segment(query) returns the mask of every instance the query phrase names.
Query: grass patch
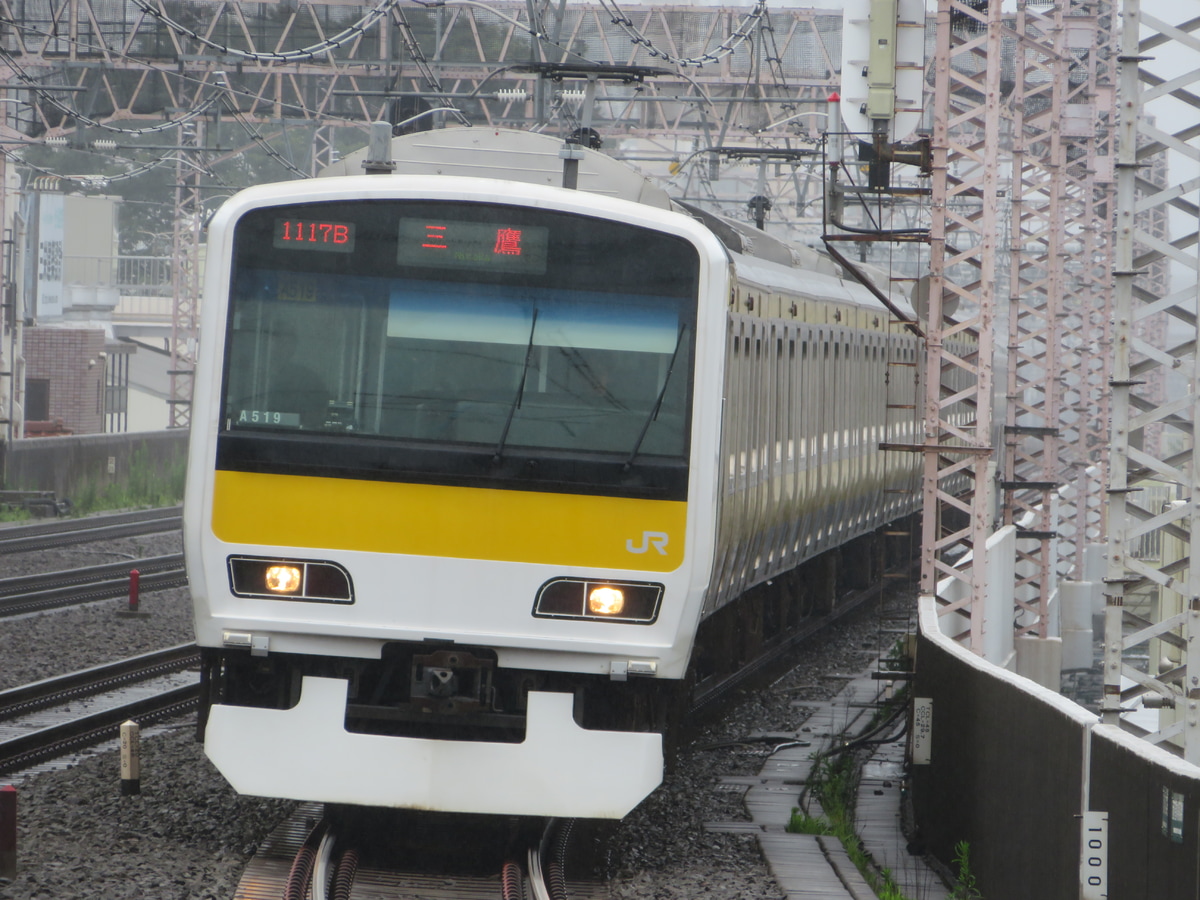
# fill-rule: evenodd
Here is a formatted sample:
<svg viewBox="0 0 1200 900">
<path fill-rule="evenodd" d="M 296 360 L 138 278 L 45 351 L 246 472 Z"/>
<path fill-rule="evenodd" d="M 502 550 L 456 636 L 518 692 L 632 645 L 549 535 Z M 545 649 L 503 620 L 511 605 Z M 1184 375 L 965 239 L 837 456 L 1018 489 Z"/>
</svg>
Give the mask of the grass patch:
<svg viewBox="0 0 1200 900">
<path fill-rule="evenodd" d="M 827 759 L 819 766 L 820 780 L 816 791 L 818 799 L 830 818 L 834 834 L 842 844 L 849 858 L 866 880 L 877 896 L 883 900 L 909 900 L 893 879 L 890 870 L 877 868 L 872 858 L 863 845 L 855 829 L 854 816 L 861 763 L 853 752 L 844 752 Z"/>
<path fill-rule="evenodd" d="M 796 807 L 792 811 L 791 817 L 785 829 L 788 833 L 815 835 L 833 835 L 832 825 L 826 819 L 812 816 Z"/>
<path fill-rule="evenodd" d="M 976 879 L 971 869 L 969 853 L 969 842 L 960 840 L 955 846 L 954 864 L 956 873 L 956 879 L 954 888 L 950 896 L 951 900 L 982 900 L 982 896 L 977 887 Z"/>
<path fill-rule="evenodd" d="M 90 480 L 84 482 L 70 498 L 72 516 L 83 516 L 98 512 L 127 509 L 157 508 L 176 505 L 182 501 L 186 472 L 186 459 L 177 460 L 161 474 L 152 463 L 147 450 L 140 448 L 131 454 L 128 477 L 122 481 L 103 484 Z"/>
<path fill-rule="evenodd" d="M 32 519 L 31 513 L 26 509 L 18 507 L 4 505 L 0 505 L 0 523 L 15 522 L 22 522 Z"/>
</svg>

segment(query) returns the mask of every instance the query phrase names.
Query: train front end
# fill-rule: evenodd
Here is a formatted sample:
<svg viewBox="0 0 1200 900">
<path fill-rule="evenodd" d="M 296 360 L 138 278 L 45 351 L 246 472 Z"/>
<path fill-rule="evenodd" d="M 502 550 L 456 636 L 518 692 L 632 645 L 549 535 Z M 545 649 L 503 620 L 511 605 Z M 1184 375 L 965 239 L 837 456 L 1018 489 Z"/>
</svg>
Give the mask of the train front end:
<svg viewBox="0 0 1200 900">
<path fill-rule="evenodd" d="M 202 725 L 207 754 L 239 792 L 312 801 L 481 813 L 621 817 L 661 781 L 663 712 L 673 684 L 683 676 L 711 565 L 727 262 L 712 236 L 684 216 L 577 192 L 476 179 L 363 176 L 254 188 L 229 201 L 211 224 L 185 513 L 185 534 L 197 638 L 204 655 Z"/>
</svg>

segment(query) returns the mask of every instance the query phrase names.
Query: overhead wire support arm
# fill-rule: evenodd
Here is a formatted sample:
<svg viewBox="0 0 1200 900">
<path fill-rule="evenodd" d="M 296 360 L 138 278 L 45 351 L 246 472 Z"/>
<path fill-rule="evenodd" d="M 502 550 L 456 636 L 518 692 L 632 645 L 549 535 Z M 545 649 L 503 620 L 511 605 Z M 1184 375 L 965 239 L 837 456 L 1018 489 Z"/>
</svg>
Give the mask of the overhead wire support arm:
<svg viewBox="0 0 1200 900">
<path fill-rule="evenodd" d="M 535 62 L 513 65 L 512 71 L 537 74 L 541 80 L 561 82 L 567 78 L 586 80 L 582 120 L 560 152 L 563 163 L 562 186 L 568 189 L 577 189 L 579 165 L 583 155 L 578 145 L 588 143 L 591 132 L 592 114 L 598 82 L 602 80 L 619 81 L 626 84 L 643 83 L 647 77 L 675 74 L 670 70 L 659 67 L 594 63 Z"/>
<path fill-rule="evenodd" d="M 909 319 L 905 313 L 897 307 L 884 291 L 880 290 L 868 276 L 860 270 L 846 257 L 837 250 L 834 244 L 823 236 L 827 250 L 834 259 L 875 297 L 895 316 L 897 321 L 901 323 L 918 338 L 924 340 L 927 336 L 920 326 L 919 322 Z"/>
<path fill-rule="evenodd" d="M 660 67 L 649 66 L 589 63 L 531 62 L 510 66 L 511 71 L 536 74 L 548 80 L 559 82 L 567 78 L 581 78 L 618 81 L 628 84 L 644 82 L 647 77 L 670 76 L 677 74 L 672 70 Z"/>
</svg>

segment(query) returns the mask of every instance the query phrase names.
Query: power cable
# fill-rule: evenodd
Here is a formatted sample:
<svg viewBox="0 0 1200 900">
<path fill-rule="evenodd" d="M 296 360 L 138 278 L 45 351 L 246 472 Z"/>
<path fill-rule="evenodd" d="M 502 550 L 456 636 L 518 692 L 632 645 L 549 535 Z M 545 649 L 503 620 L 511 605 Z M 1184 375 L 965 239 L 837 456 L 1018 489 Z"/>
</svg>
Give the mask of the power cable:
<svg viewBox="0 0 1200 900">
<path fill-rule="evenodd" d="M 110 183 L 137 177 L 170 161 L 175 161 L 174 157 L 164 157 L 151 160 L 123 173 L 111 175 L 67 175 L 49 170 L 28 161 L 6 148 L 0 147 L 0 151 L 6 158 L 14 163 L 44 175 L 67 181 L 77 182 L 87 187 L 101 188 Z M 213 173 L 205 169 L 204 173 L 220 181 Z M 221 184 L 226 187 L 232 186 Z"/>
<path fill-rule="evenodd" d="M 112 125 L 95 119 L 69 106 L 53 96 L 54 86 L 42 85 L 22 67 L 17 62 L 6 50 L 0 48 L 0 60 L 4 61 L 19 80 L 66 116 L 73 118 L 90 126 L 125 135 L 140 135 L 161 132 L 184 124 L 206 113 L 216 100 L 215 96 L 208 99 L 195 108 L 176 119 L 138 129 L 130 129 Z"/>
<path fill-rule="evenodd" d="M 173 31 L 219 51 L 226 55 L 256 61 L 291 61 L 314 58 L 328 53 L 364 33 L 398 3 L 398 0 L 383 0 L 367 14 L 341 32 L 314 45 L 293 50 L 263 52 L 242 50 L 225 45 L 204 36 L 173 19 L 163 9 L 154 7 L 145 0 L 131 0 L 134 4 L 146 13 L 162 22 Z"/>
<path fill-rule="evenodd" d="M 426 87 L 431 90 L 438 93 L 442 93 L 442 85 L 430 66 L 411 26 L 401 9 L 395 8 L 392 12 L 393 21 L 412 61 L 415 63 L 425 81 Z"/>
<path fill-rule="evenodd" d="M 22 24 L 19 29 L 24 33 L 45 37 L 54 37 L 70 43 L 83 52 L 105 52 L 123 61 L 139 66 L 164 77 L 171 77 L 202 87 L 208 86 L 208 82 L 203 78 L 177 71 L 108 47 L 100 46 L 76 39 L 53 35 L 48 32 Z M 45 97 L 47 101 L 65 115 L 92 124 L 85 115 L 49 95 L 58 87 L 39 82 L 17 63 L 15 59 L 0 49 L 0 59 L 4 59 L 21 80 L 37 94 Z M 281 109 L 295 112 L 302 116 L 319 116 L 326 120 L 343 122 L 348 125 L 361 127 L 363 123 L 357 120 L 335 115 L 300 104 L 279 100 L 278 105 Z M 120 133 L 135 135 L 165 130 L 187 122 L 199 115 L 203 110 L 193 110 L 185 116 L 144 129 L 124 129 L 97 123 L 97 127 Z M 248 90 L 240 89 L 228 84 L 221 87 L 229 94 L 252 101 L 262 98 Z"/>
<path fill-rule="evenodd" d="M 543 44 L 584 62 L 593 62 L 590 58 L 554 41 L 545 33 L 512 17 L 485 3 L 477 0 L 454 0 L 454 6 L 470 6 L 482 9 L 526 33 Z M 443 8 L 451 5 L 445 0 L 411 0 L 416 4 L 427 9 Z"/>
<path fill-rule="evenodd" d="M 291 173 L 302 178 L 307 178 L 308 174 L 283 157 L 245 118 L 240 111 L 226 100 L 222 100 L 222 104 L 232 115 L 251 140 L 261 146 L 268 155 Z"/>
<path fill-rule="evenodd" d="M 600 4 L 612 17 L 612 22 L 622 28 L 629 36 L 632 43 L 643 45 L 651 57 L 683 67 L 694 66 L 699 68 L 708 63 L 714 63 L 731 54 L 748 38 L 753 27 L 764 16 L 766 9 L 766 0 L 757 0 L 754 8 L 742 19 L 737 28 L 720 42 L 715 52 L 707 52 L 698 57 L 683 58 L 660 49 L 635 26 L 631 18 L 625 14 L 616 0 L 600 0 Z"/>
<path fill-rule="evenodd" d="M 118 133 L 136 135 L 163 131 L 191 120 L 210 108 L 194 109 L 184 116 L 141 129 L 124 128 L 99 122 L 52 96 L 55 86 L 41 83 L 32 76 L 9 54 L 0 49 L 0 58 L 7 62 L 23 83 L 66 116 Z M 204 79 L 133 56 L 123 50 L 57 34 L 22 23 L 15 26 L 23 33 L 65 41 L 87 53 L 103 53 L 161 75 L 201 86 L 209 83 Z M 456 4 L 481 8 L 566 55 L 588 62 L 589 58 L 552 40 L 545 34 L 483 3 L 470 0 L 457 0 Z M 324 119 L 361 127 L 362 122 L 297 103 L 280 100 L 277 104 L 281 109 L 294 112 L 304 117 L 319 116 Z M 692 83 L 704 104 L 715 105 L 704 88 L 684 71 L 679 71 L 679 76 Z M 222 87 L 230 94 L 253 101 L 260 98 L 255 93 L 226 84 Z M 411 0 L 425 9 L 446 6 L 445 0 Z M 511 64 L 500 67 L 487 75 L 484 82 L 518 66 Z M 271 54 L 248 52 L 248 58 L 276 61 Z M 381 17 L 399 0 L 378 6 Z M 284 54 L 300 55 L 301 51 L 284 51 Z M 472 93 L 477 94 L 483 87 L 482 81 Z M 203 36 L 195 35 L 196 40 L 204 40 Z M 144 7 L 146 0 L 138 0 Z"/>
</svg>

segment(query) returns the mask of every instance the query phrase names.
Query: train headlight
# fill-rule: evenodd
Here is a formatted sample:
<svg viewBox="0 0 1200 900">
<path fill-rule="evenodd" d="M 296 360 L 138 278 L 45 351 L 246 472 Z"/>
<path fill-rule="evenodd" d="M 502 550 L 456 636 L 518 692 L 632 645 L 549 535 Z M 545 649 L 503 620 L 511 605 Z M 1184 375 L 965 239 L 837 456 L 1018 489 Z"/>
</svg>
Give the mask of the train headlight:
<svg viewBox="0 0 1200 900">
<path fill-rule="evenodd" d="M 593 614 L 603 616 L 619 616 L 624 608 L 624 592 L 619 588 L 608 586 L 600 586 L 592 589 L 588 595 L 588 611 Z"/>
<path fill-rule="evenodd" d="M 295 594 L 300 590 L 302 582 L 302 569 L 292 565 L 272 565 L 267 568 L 265 574 L 265 585 L 268 591 L 280 594 Z"/>
<path fill-rule="evenodd" d="M 230 556 L 227 561 L 231 593 L 238 597 L 296 600 L 338 603 L 354 603 L 352 582 L 348 571 L 339 564 L 328 561 L 239 556 Z"/>
<path fill-rule="evenodd" d="M 561 577 L 547 581 L 538 591 L 533 610 L 534 617 L 616 622 L 628 624 L 652 624 L 657 618 L 664 589 L 662 584 Z"/>
</svg>

